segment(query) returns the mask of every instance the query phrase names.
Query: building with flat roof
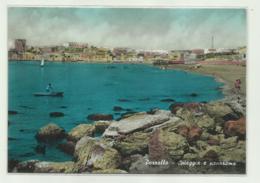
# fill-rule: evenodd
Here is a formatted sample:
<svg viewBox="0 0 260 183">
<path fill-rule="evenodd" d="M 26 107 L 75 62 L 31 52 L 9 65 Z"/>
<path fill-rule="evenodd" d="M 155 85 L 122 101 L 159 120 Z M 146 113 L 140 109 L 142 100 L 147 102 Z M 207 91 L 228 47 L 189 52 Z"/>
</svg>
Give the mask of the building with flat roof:
<svg viewBox="0 0 260 183">
<path fill-rule="evenodd" d="M 26 50 L 26 40 L 24 39 L 16 39 L 15 42 L 15 50 L 18 52 L 25 52 Z"/>
</svg>

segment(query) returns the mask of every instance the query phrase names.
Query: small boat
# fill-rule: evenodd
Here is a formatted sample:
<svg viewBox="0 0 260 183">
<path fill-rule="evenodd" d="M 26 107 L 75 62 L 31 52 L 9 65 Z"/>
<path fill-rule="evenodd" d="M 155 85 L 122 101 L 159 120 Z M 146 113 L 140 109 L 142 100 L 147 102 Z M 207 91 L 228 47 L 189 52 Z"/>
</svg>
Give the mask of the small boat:
<svg viewBox="0 0 260 183">
<path fill-rule="evenodd" d="M 36 93 L 33 93 L 34 96 L 44 96 L 59 97 L 63 97 L 63 93 L 65 92 L 40 92 Z"/>
<path fill-rule="evenodd" d="M 44 65 L 44 59 L 42 59 L 41 62 L 40 66 L 43 67 Z"/>
</svg>

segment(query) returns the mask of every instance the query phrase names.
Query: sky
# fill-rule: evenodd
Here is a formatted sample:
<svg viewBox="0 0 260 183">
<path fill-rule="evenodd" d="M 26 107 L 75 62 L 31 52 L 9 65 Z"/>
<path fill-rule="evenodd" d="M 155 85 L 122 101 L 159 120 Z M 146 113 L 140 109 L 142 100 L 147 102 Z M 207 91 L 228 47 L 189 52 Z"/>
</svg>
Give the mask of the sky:
<svg viewBox="0 0 260 183">
<path fill-rule="evenodd" d="M 14 39 L 21 38 L 26 39 L 28 45 L 37 46 L 61 45 L 67 42 L 85 42 L 100 47 L 127 47 L 136 49 L 163 50 L 181 49 L 210 48 L 212 35 L 214 38 L 214 46 L 220 48 L 233 48 L 247 45 L 247 34 L 246 9 L 213 9 L 161 8 L 162 9 L 154 8 L 71 8 L 19 7 L 10 7 L 8 10 L 8 47 L 13 47 Z"/>
</svg>

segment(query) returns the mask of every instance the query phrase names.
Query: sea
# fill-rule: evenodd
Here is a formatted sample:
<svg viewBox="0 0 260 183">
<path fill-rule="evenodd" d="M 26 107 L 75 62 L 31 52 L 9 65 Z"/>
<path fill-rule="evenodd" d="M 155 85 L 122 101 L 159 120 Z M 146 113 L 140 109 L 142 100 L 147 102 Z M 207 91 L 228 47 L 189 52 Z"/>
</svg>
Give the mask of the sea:
<svg viewBox="0 0 260 183">
<path fill-rule="evenodd" d="M 167 110 L 172 103 L 177 102 L 208 102 L 224 98 L 222 91 L 218 89 L 224 84 L 216 81 L 214 77 L 208 76 L 177 70 L 163 70 L 157 67 L 151 65 L 141 64 L 103 64 L 83 63 L 77 62 L 73 63 L 55 62 L 45 62 L 44 67 L 40 67 L 40 61 L 9 61 L 8 66 L 8 110 L 18 112 L 14 115 L 8 115 L 8 160 L 13 159 L 21 161 L 34 159 L 48 161 L 54 161 L 58 162 L 72 160 L 73 157 L 64 153 L 57 148 L 58 143 L 47 144 L 46 153 L 41 155 L 34 150 L 39 144 L 34 136 L 41 127 L 51 122 L 55 123 L 64 128 L 67 132 L 77 125 L 83 123 L 94 123 L 86 118 L 88 115 L 97 113 L 112 114 L 115 120 L 119 119 L 124 112 L 129 111 L 136 112 L 147 111 L 154 108 L 165 109 Z M 59 91 L 64 92 L 64 97 L 37 97 L 32 94 L 39 92 L 45 92 L 46 87 L 50 82 L 53 87 L 53 91 Z M 50 112 L 64 112 L 64 117 L 50 117 Z M 120 111 L 113 111 L 114 106 L 121 107 L 126 110 Z M 172 102 L 162 102 L 166 99 Z"/>
</svg>

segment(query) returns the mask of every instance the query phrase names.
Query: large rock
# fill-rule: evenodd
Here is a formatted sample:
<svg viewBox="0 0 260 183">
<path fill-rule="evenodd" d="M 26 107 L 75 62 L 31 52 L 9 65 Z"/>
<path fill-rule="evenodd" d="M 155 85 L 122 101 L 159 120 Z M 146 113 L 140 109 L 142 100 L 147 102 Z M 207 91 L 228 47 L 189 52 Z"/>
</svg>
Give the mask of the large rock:
<svg viewBox="0 0 260 183">
<path fill-rule="evenodd" d="M 149 145 L 148 143 L 149 151 L 149 159 L 152 160 L 156 160 L 154 161 L 165 159 L 169 159 L 168 154 L 166 150 L 167 150 L 165 146 L 162 142 L 159 135 L 162 133 L 160 129 L 157 129 L 157 130 L 153 132 L 149 140 Z"/>
<path fill-rule="evenodd" d="M 57 125 L 53 123 L 50 123 L 45 126 L 41 128 L 40 129 L 37 133 L 35 137 L 36 137 L 37 140 L 46 142 L 50 142 L 54 140 L 58 140 L 64 138 L 66 135 L 65 130 Z"/>
<path fill-rule="evenodd" d="M 189 142 L 193 142 L 199 139 L 202 134 L 203 130 L 199 127 L 194 125 L 187 126 L 182 124 L 177 127 L 176 133 L 181 135 L 186 138 Z"/>
<path fill-rule="evenodd" d="M 205 108 L 209 115 L 213 117 L 220 117 L 218 116 L 222 117 L 225 116 L 225 115 L 233 112 L 233 111 L 228 105 L 223 102 L 212 102 L 214 103 L 209 103 L 205 105 Z"/>
<path fill-rule="evenodd" d="M 109 137 L 114 138 L 118 136 L 119 136 L 118 129 L 119 131 L 119 122 L 115 121 L 111 123 L 106 129 L 102 135 L 104 137 Z"/>
<path fill-rule="evenodd" d="M 245 141 L 238 141 L 237 143 L 237 139 L 236 137 L 224 138 L 220 135 L 219 137 L 215 136 L 215 138 L 210 138 L 213 139 L 219 139 L 220 143 L 219 145 L 211 145 L 203 141 L 197 141 L 197 150 L 199 150 L 195 153 L 198 153 L 201 159 L 206 160 L 215 161 L 219 161 L 234 162 L 245 163 L 246 159 L 246 152 Z"/>
<path fill-rule="evenodd" d="M 160 124 L 169 120 L 171 116 L 171 113 L 168 111 L 160 110 L 155 113 L 156 114 L 138 113 L 126 118 L 119 121 L 118 124 L 113 123 L 105 132 L 103 135 L 106 136 L 111 136 L 112 134 L 115 136 L 119 134 L 128 134 L 133 132 L 142 130 L 149 127 Z M 109 131 L 112 130 L 112 132 Z"/>
<path fill-rule="evenodd" d="M 95 129 L 97 133 L 103 133 L 108 127 L 111 123 L 110 121 L 99 121 L 95 122 L 94 126 L 95 124 Z"/>
<path fill-rule="evenodd" d="M 192 110 L 188 108 L 179 108 L 176 112 L 176 116 L 182 119 L 191 126 L 192 125 L 196 125 L 202 129 L 209 130 L 213 130 L 215 127 L 215 122 L 213 118 L 212 118 L 208 115 L 203 112 L 198 112 L 198 110 L 203 110 L 199 108 L 191 108 L 194 110 Z"/>
<path fill-rule="evenodd" d="M 207 131 L 211 131 L 215 130 L 216 125 L 214 119 L 213 119 L 208 115 L 201 115 L 203 116 L 195 117 L 194 119 L 194 123 L 197 124 L 198 127 Z"/>
<path fill-rule="evenodd" d="M 121 159 L 121 157 L 117 150 L 106 145 L 101 143 L 99 143 L 94 145 L 91 153 L 90 158 L 87 163 L 87 166 L 92 167 L 92 169 L 97 170 L 102 169 L 100 170 L 111 169 L 115 169 L 119 167 Z"/>
<path fill-rule="evenodd" d="M 201 145 L 199 153 L 198 151 L 199 156 L 202 160 L 213 161 L 218 161 L 219 159 L 220 154 L 221 156 L 221 147 L 217 145 L 210 146 L 210 145 L 206 143 L 205 146 L 202 142 Z"/>
<path fill-rule="evenodd" d="M 188 122 L 193 123 L 195 117 L 193 112 L 191 110 L 181 107 L 183 108 L 178 108 L 175 113 L 177 117 L 181 118 L 183 120 Z"/>
<path fill-rule="evenodd" d="M 209 116 L 215 120 L 215 122 L 221 126 L 226 121 L 231 118 L 232 119 L 236 119 L 238 116 L 232 109 L 229 105 L 223 102 L 213 102 L 215 103 L 210 103 L 205 105 L 205 110 Z"/>
<path fill-rule="evenodd" d="M 85 136 L 78 141 L 76 145 L 74 155 L 76 159 L 76 169 L 80 172 L 96 170 L 103 169 L 101 170 L 110 169 L 116 169 L 119 167 L 121 158 L 120 154 L 118 153 L 116 149 L 111 148 L 109 145 L 99 141 L 96 139 L 86 136 Z"/>
<path fill-rule="evenodd" d="M 142 157 L 143 157 L 142 155 L 138 154 L 133 154 L 135 155 L 126 156 L 128 157 L 123 157 L 120 165 L 121 168 L 127 171 L 129 171 L 129 169 L 131 165 L 131 163 L 132 163 Z"/>
<path fill-rule="evenodd" d="M 153 132 L 157 129 L 161 129 L 165 130 L 167 129 L 169 131 L 175 131 L 178 125 L 182 124 L 184 122 L 181 119 L 175 116 L 172 116 L 168 121 L 161 123 L 157 125 L 155 125 L 145 129 L 144 132 Z"/>
<path fill-rule="evenodd" d="M 147 133 L 140 132 L 136 132 L 128 135 L 121 139 L 115 142 L 113 147 L 117 149 L 120 153 L 120 154 L 124 156 L 128 156 L 134 154 L 146 154 L 148 151 L 148 144 L 149 134 Z"/>
<path fill-rule="evenodd" d="M 173 132 L 166 131 L 159 129 L 152 134 L 152 135 L 149 141 L 148 148 L 149 146 L 149 158 L 154 159 L 167 159 L 169 158 L 173 160 L 177 160 L 181 159 L 185 152 L 188 150 L 189 146 L 187 140 L 182 136 Z"/>
<path fill-rule="evenodd" d="M 77 169 L 81 172 L 86 170 L 87 169 L 86 164 L 87 166 L 87 161 L 89 160 L 92 149 L 96 142 L 96 139 L 92 138 L 93 137 L 84 136 L 78 141 L 75 147 L 74 156 L 77 162 L 76 164 Z"/>
<path fill-rule="evenodd" d="M 112 120 L 113 119 L 113 115 L 109 114 L 91 114 L 87 116 L 87 119 L 94 121 L 107 120 Z"/>
<path fill-rule="evenodd" d="M 179 125 L 177 128 L 176 133 L 181 135 L 186 138 L 188 137 L 189 131 L 190 130 L 189 126 L 185 125 Z"/>
<path fill-rule="evenodd" d="M 187 138 L 189 142 L 193 142 L 199 139 L 203 131 L 202 130 L 202 129 L 196 126 L 192 126 L 189 130 L 188 137 L 189 138 Z"/>
<path fill-rule="evenodd" d="M 186 138 L 187 138 L 188 141 L 191 142 L 198 140 L 202 134 L 203 130 L 200 128 L 196 126 L 189 126 L 182 124 L 177 127 L 176 133 L 181 135 Z"/>
<path fill-rule="evenodd" d="M 70 155 L 73 155 L 74 154 L 75 146 L 75 142 L 69 141 L 65 142 L 67 143 L 62 143 L 58 145 L 58 148 L 62 151 Z"/>
<path fill-rule="evenodd" d="M 242 139 L 245 139 L 246 131 L 246 125 L 245 118 L 243 117 L 238 120 L 236 121 L 227 121 L 224 126 L 224 134 L 228 136 L 238 136 Z"/>
<path fill-rule="evenodd" d="M 220 161 L 233 161 L 243 163 L 247 162 L 246 161 L 246 146 L 245 141 L 239 141 L 235 147 L 230 148 L 226 149 L 222 149 L 221 154 L 219 158 Z"/>
<path fill-rule="evenodd" d="M 72 129 L 68 134 L 67 138 L 69 141 L 73 141 L 75 142 L 77 141 L 84 136 L 93 136 L 95 132 L 95 126 L 93 125 L 85 124 L 81 124 L 77 126 Z"/>
<path fill-rule="evenodd" d="M 237 136 L 233 136 L 235 137 L 224 138 L 220 140 L 220 144 L 219 144 L 222 149 L 226 149 L 235 148 L 238 144 L 238 138 Z"/>
<path fill-rule="evenodd" d="M 204 160 L 211 161 L 218 161 L 219 155 L 217 152 L 211 149 L 211 150 L 206 151 L 206 152 L 203 157 Z"/>
<path fill-rule="evenodd" d="M 246 116 L 246 101 L 244 100 L 242 100 L 242 104 L 239 102 L 237 102 L 237 99 L 232 99 L 234 100 L 229 100 L 228 103 L 233 110 L 234 111 L 240 116 Z"/>
</svg>

